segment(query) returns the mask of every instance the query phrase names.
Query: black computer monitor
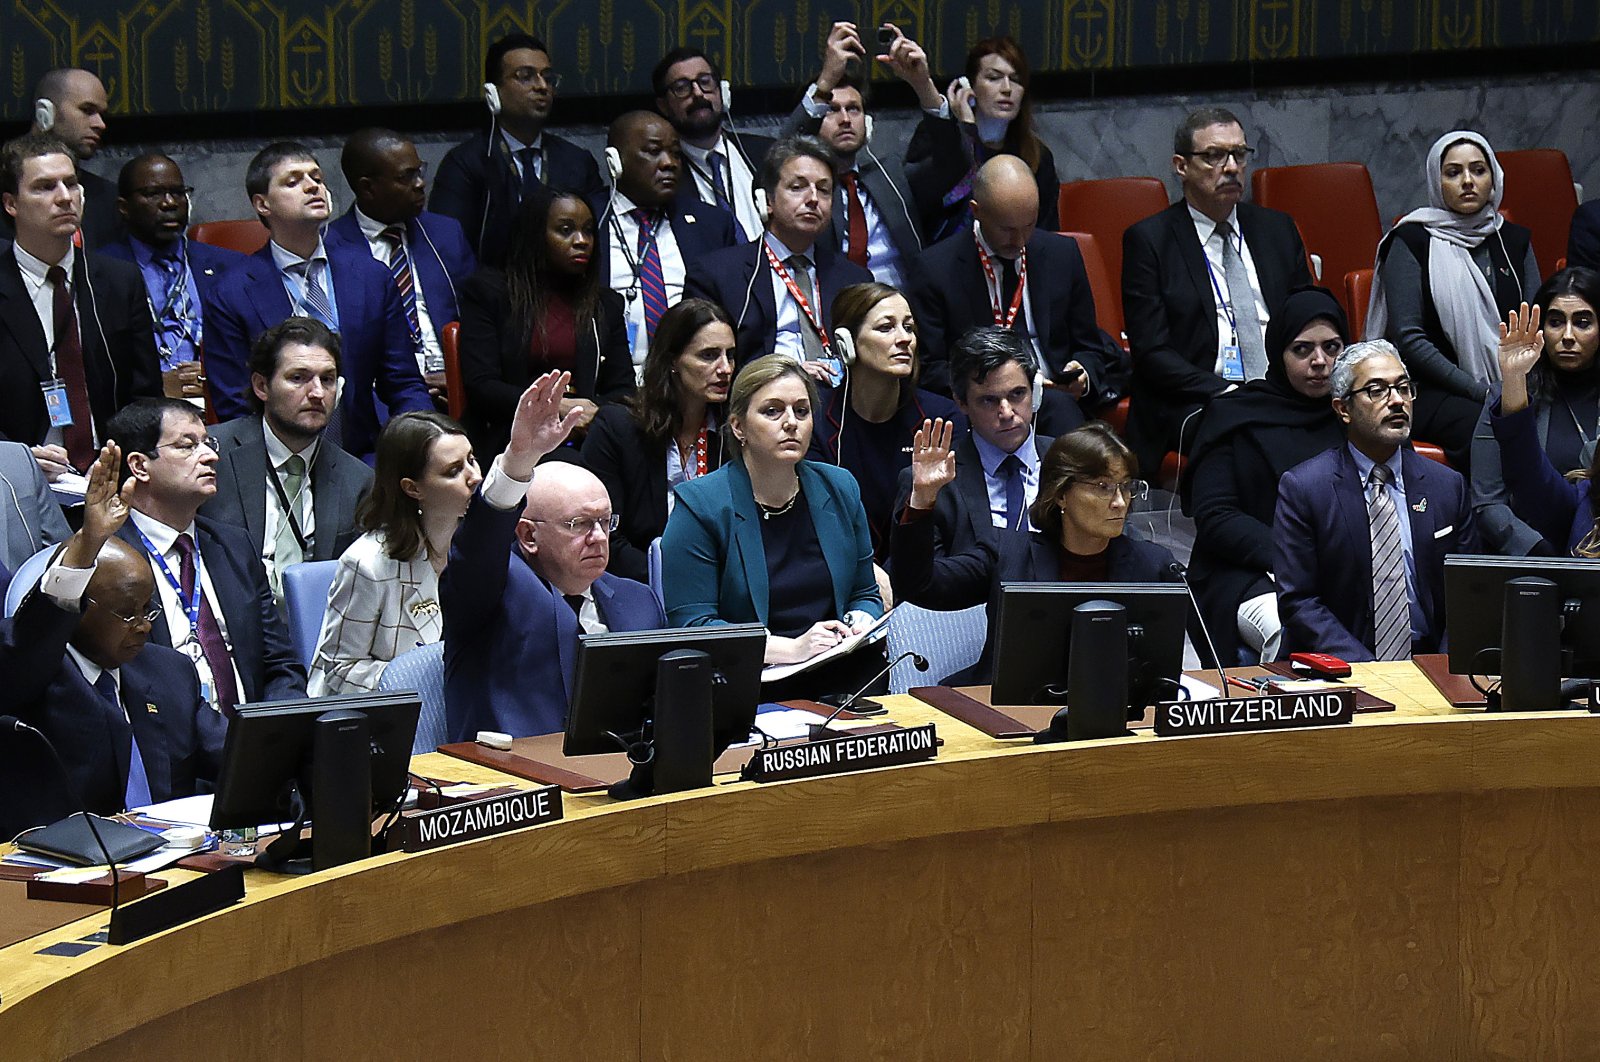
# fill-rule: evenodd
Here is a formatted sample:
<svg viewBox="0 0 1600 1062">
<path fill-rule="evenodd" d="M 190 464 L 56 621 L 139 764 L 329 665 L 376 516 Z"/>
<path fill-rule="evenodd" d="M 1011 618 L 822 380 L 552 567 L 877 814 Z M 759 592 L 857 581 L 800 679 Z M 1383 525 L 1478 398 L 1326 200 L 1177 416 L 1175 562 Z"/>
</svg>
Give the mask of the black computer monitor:
<svg viewBox="0 0 1600 1062">
<path fill-rule="evenodd" d="M 1001 705 L 1066 704 L 1073 610 L 1090 601 L 1105 600 L 1123 606 L 1129 633 L 1127 666 L 1130 717 L 1136 717 L 1147 705 L 1179 698 L 1177 683 L 1182 673 L 1184 638 L 1190 609 L 1187 589 L 1182 583 L 1099 583 L 1009 582 L 1002 584 L 995 645 L 991 703 Z"/>
<path fill-rule="evenodd" d="M 1520 710 L 1564 705 L 1565 697 L 1552 704 L 1549 691 L 1563 677 L 1600 679 L 1600 560 L 1572 558 L 1508 558 L 1453 554 L 1445 559 L 1445 602 L 1449 666 L 1456 675 L 1501 675 L 1510 701 L 1504 707 Z M 1518 692 L 1524 681 L 1539 684 L 1545 692 L 1531 701 Z M 1554 587 L 1521 581 L 1529 579 L 1546 580 Z"/>
</svg>

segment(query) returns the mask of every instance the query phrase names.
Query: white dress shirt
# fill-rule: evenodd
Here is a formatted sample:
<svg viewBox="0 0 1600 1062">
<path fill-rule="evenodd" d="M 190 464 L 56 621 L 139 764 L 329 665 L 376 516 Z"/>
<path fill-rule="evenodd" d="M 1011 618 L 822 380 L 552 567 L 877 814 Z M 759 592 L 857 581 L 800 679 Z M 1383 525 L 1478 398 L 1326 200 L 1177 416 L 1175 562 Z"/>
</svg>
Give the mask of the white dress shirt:
<svg viewBox="0 0 1600 1062">
<path fill-rule="evenodd" d="M 443 371 L 443 353 L 427 307 L 427 300 L 420 273 L 416 268 L 416 257 L 405 230 L 407 226 L 402 226 L 401 245 L 412 263 L 413 290 L 415 297 L 422 349 L 418 353 L 418 372 Z M 381 235 L 390 227 L 368 217 L 357 207 L 354 211 L 358 225 L 375 259 L 387 268 L 390 264 L 394 249 L 389 240 Z"/>
<path fill-rule="evenodd" d="M 803 322 L 800 308 L 781 276 L 768 268 L 774 296 L 776 315 L 776 334 L 773 352 L 800 362 L 805 360 L 804 342 L 801 329 L 810 329 L 812 325 Z M 811 310 L 820 322 L 822 315 L 814 250 L 808 249 L 804 254 L 808 264 L 806 270 L 812 293 Z M 774 235 L 768 231 L 763 237 L 799 287 L 799 278 L 794 275 L 794 269 L 788 263 L 788 259 L 797 252 L 790 250 Z M 764 252 L 758 255 L 756 266 L 758 272 L 768 263 Z"/>
<path fill-rule="evenodd" d="M 625 298 L 625 322 L 637 383 L 642 383 L 643 366 L 648 350 L 648 333 L 639 278 L 642 262 L 638 252 L 640 225 L 633 213 L 638 208 L 625 194 L 615 192 L 606 222 L 610 242 L 608 285 Z M 667 308 L 682 300 L 686 265 L 678 246 L 666 208 L 662 208 L 655 234 L 664 282 Z"/>
<path fill-rule="evenodd" d="M 298 494 L 289 498 L 307 544 L 305 560 L 311 560 L 310 553 L 315 534 L 315 512 L 312 496 L 311 470 L 321 442 L 319 437 L 300 452 L 306 463 L 306 471 Z M 262 483 L 266 498 L 266 513 L 262 552 L 262 560 L 269 573 L 275 570 L 275 551 L 277 538 L 283 527 L 285 516 L 277 491 L 270 483 Z M 285 466 L 293 452 L 274 434 L 263 417 L 262 425 L 270 476 L 274 469 L 287 494 L 287 470 Z"/>
<path fill-rule="evenodd" d="M 195 546 L 195 565 L 203 600 L 208 601 L 232 661 L 233 643 L 228 631 L 228 621 L 209 576 L 193 521 L 181 532 L 137 510 L 132 510 L 129 518 L 165 561 L 172 576 L 181 580 L 182 556 L 176 545 L 180 532 L 188 534 Z M 198 635 L 193 631 L 177 590 L 166 577 L 153 557 L 149 559 L 162 612 L 166 621 L 172 646 L 190 655 L 200 679 L 204 696 L 214 707 L 216 703 L 215 685 L 210 663 L 203 653 L 191 652 L 183 648 L 192 639 L 198 642 Z M 243 701 L 245 688 L 237 663 L 233 661 L 234 687 Z"/>
<path fill-rule="evenodd" d="M 736 219 L 745 239 L 753 241 L 762 231 L 764 226 L 755 207 L 754 198 L 755 175 L 741 153 L 724 133 L 712 149 L 701 148 L 683 141 L 681 151 L 692 175 L 699 199 L 716 206 L 717 199 L 711 178 L 712 170 L 708 156 L 713 152 L 720 154 L 726 161 L 724 172 L 729 200 L 733 205 Z"/>
<path fill-rule="evenodd" d="M 43 329 L 50 375 L 55 379 L 61 379 L 56 364 L 55 346 L 54 289 L 47 280 L 47 273 L 51 265 L 35 257 L 18 244 L 13 243 L 12 248 L 27 292 Z M 65 270 L 70 293 L 75 259 L 75 248 L 70 245 L 66 255 L 58 264 Z M 64 445 L 64 431 L 61 427 L 50 426 L 43 441 L 47 445 Z M 101 443 L 91 419 L 91 429 L 96 447 Z M 80 328 L 80 350 L 82 345 L 82 329 Z"/>
<path fill-rule="evenodd" d="M 520 181 L 523 177 L 523 166 L 518 152 L 532 147 L 535 152 L 535 176 L 542 182 L 544 178 L 544 159 L 542 139 L 542 130 L 531 143 L 524 143 L 505 130 L 504 127 L 500 127 L 500 133 L 511 152 L 514 170 Z"/>
<path fill-rule="evenodd" d="M 1219 296 L 1219 292 L 1232 299 L 1232 294 L 1228 292 L 1223 261 L 1223 238 L 1217 234 L 1217 224 L 1189 204 L 1188 209 L 1214 281 L 1211 286 L 1217 320 L 1218 344 L 1214 372 L 1222 376 L 1224 365 L 1223 348 L 1234 344 L 1233 327 L 1230 317 L 1230 305 Z M 1259 320 L 1264 334 L 1270 315 L 1262 293 L 1260 281 L 1250 248 L 1239 227 L 1238 215 L 1236 207 L 1228 219 L 1251 286 Z M 1280 356 L 1282 352 L 1269 352 L 1268 359 Z"/>
</svg>

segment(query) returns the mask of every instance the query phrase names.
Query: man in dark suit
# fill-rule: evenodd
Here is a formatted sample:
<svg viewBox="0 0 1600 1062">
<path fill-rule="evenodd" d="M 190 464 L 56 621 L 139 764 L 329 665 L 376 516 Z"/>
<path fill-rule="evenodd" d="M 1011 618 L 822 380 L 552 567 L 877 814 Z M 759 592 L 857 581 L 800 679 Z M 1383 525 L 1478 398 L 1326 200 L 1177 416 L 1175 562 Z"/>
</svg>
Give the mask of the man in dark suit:
<svg viewBox="0 0 1600 1062">
<path fill-rule="evenodd" d="M 136 397 L 163 393 L 144 285 L 135 267 L 78 249 L 71 242 L 79 224 L 76 159 L 59 138 L 28 134 L 0 147 L 0 201 L 15 227 L 15 242 L 0 254 L 0 377 L 0 435 L 29 445 L 52 483 L 69 470 L 83 471 L 94 458 L 96 441 L 106 439 L 105 424 L 117 409 Z"/>
<path fill-rule="evenodd" d="M 505 452 L 495 459 L 455 536 L 441 586 L 444 626 L 447 727 L 451 740 L 471 740 L 481 728 L 522 736 L 556 732 L 564 728 L 572 688 L 579 633 L 654 629 L 666 626 L 660 603 L 645 585 L 606 573 L 614 514 L 603 484 L 586 469 L 567 462 L 547 462 L 534 471 L 540 460 L 560 446 L 580 417 L 576 409 L 561 417 L 560 401 L 569 380 L 568 373 L 547 373 L 534 382 L 519 400 Z"/>
<path fill-rule="evenodd" d="M 325 326 L 311 318 L 292 318 L 264 332 L 251 351 L 251 400 L 258 413 L 212 429 L 220 447 L 216 468 L 216 493 L 201 506 L 200 513 L 215 522 L 244 527 L 268 574 L 276 598 L 281 602 L 283 568 L 302 561 L 336 559 L 359 535 L 355 508 L 372 482 L 373 470 L 323 437 L 333 409 L 339 373 L 339 341 Z"/>
<path fill-rule="evenodd" d="M 1582 204 L 1574 214 L 1569 231 L 1567 262 L 1568 266 L 1581 266 L 1593 269 L 1600 269 L 1600 198 Z"/>
<path fill-rule="evenodd" d="M 1381 339 L 1347 346 L 1332 372 L 1333 407 L 1347 429 L 1348 445 L 1325 452 L 1286 472 L 1280 483 L 1273 532 L 1273 551 L 1284 652 L 1319 651 L 1356 661 L 1408 659 L 1413 653 L 1443 652 L 1445 633 L 1443 566 L 1445 555 L 1477 550 L 1471 505 L 1461 474 L 1419 456 L 1409 447 L 1413 394 L 1411 380 L 1394 346 Z"/>
<path fill-rule="evenodd" d="M 1081 254 L 1073 239 L 1037 229 L 1038 191 L 1033 172 L 1015 156 L 1000 155 L 983 164 L 973 181 L 973 225 L 927 250 L 913 291 L 918 327 L 922 386 L 941 391 L 951 388 L 946 345 L 973 327 L 993 325 L 1012 328 L 1028 343 L 1052 384 L 1039 417 L 1047 433 L 1060 434 L 1084 423 L 1078 403 L 1101 405 L 1118 397 L 1127 379 L 1120 357 L 1096 324 L 1095 307 Z"/>
<path fill-rule="evenodd" d="M 11 441 L 0 441 L 0 534 L 0 562 L 14 570 L 43 547 L 63 542 L 73 533 L 38 464 L 26 446 Z"/>
<path fill-rule="evenodd" d="M 434 408 L 419 372 L 400 293 L 388 269 L 376 262 L 368 250 L 337 239 L 324 242 L 321 230 L 329 215 L 329 198 L 316 158 L 298 142 L 276 142 L 258 152 L 247 170 L 246 187 L 258 216 L 272 235 L 268 243 L 225 276 L 205 304 L 207 330 L 205 361 L 213 410 L 222 422 L 250 413 L 249 351 L 257 336 L 290 316 L 310 316 L 320 321 L 341 337 L 345 391 L 338 411 L 342 424 L 336 436 L 347 451 L 362 458 L 372 453 L 379 425 L 373 390 L 390 413 Z"/>
<path fill-rule="evenodd" d="M 205 400 L 205 382 L 200 355 L 204 337 L 203 298 L 214 290 L 227 269 L 244 261 L 243 254 L 187 239 L 192 187 L 186 185 L 177 163 L 160 153 L 146 153 L 127 162 L 118 175 L 116 207 L 127 234 L 101 248 L 105 255 L 135 264 L 140 270 L 153 320 L 154 336 L 161 365 L 165 393 L 169 397 Z"/>
<path fill-rule="evenodd" d="M 845 286 L 872 281 L 872 273 L 835 253 L 823 238 L 831 225 L 833 182 L 832 155 L 821 142 L 811 137 L 793 137 L 774 144 L 761 167 L 761 183 L 771 209 L 766 228 L 759 239 L 704 256 L 689 266 L 684 295 L 706 298 L 723 306 L 734 318 L 739 364 L 770 353 L 782 353 L 799 361 L 818 382 L 830 386 L 842 378 L 842 366 L 832 347 L 831 302 Z"/>
<path fill-rule="evenodd" d="M 451 149 L 440 165 L 432 194 L 432 210 L 457 219 L 478 260 L 484 265 L 503 267 L 520 204 L 535 186 L 574 192 L 588 199 L 603 188 L 594 157 L 576 145 L 545 130 L 562 76 L 554 71 L 547 47 L 541 40 L 523 33 L 512 33 L 490 44 L 485 60 L 486 101 L 492 117 L 490 128 Z"/>
<path fill-rule="evenodd" d="M 373 258 L 388 269 L 399 290 L 418 367 L 437 403 L 447 392 L 442 336 L 445 326 L 460 319 L 456 286 L 476 271 L 476 260 L 456 219 L 425 210 L 425 168 L 412 141 L 388 129 L 367 128 L 349 136 L 341 153 L 341 168 L 356 198 L 352 208 L 328 226 L 327 235 L 369 252 Z"/>
<path fill-rule="evenodd" d="M 198 784 L 217 778 L 226 721 L 201 698 L 195 668 L 183 654 L 148 642 L 152 572 L 139 551 L 113 536 L 129 511 L 116 489 L 119 451 L 108 445 L 91 470 L 82 529 L 73 535 L 13 618 L 0 622 L 0 672 L 8 677 L 0 693 L 0 709 L 42 732 L 64 761 L 70 790 L 46 752 L 19 734 L 0 744 L 0 834 L 8 838 L 22 830 L 56 821 L 80 809 L 73 794 L 100 815 L 195 793 Z"/>
<path fill-rule="evenodd" d="M 200 507 L 216 493 L 217 441 L 208 435 L 199 411 L 181 400 L 161 398 L 136 401 L 117 413 L 107 431 L 123 448 L 121 479 L 132 514 L 117 534 L 147 557 L 157 589 L 150 606 L 160 612 L 150 635 L 153 642 L 179 648 L 194 661 L 206 700 L 226 713 L 241 702 L 305 697 L 306 673 L 296 656 L 258 554 L 244 529 L 196 515 Z"/>
<path fill-rule="evenodd" d="M 1252 152 L 1238 119 L 1223 108 L 1206 108 L 1191 113 L 1175 133 L 1173 165 L 1183 190 L 1183 201 L 1130 227 L 1125 234 L 1122 286 L 1133 373 L 1129 436 L 1143 469 L 1156 469 L 1167 451 L 1181 449 L 1180 431 L 1193 431 L 1192 415 L 1218 394 L 1265 373 L 1266 360 L 1282 353 L 1264 351 L 1264 330 L 1270 316 L 1290 291 L 1313 283 L 1298 230 L 1289 215 L 1243 202 L 1244 172 Z"/>
<path fill-rule="evenodd" d="M 590 204 L 600 224 L 597 240 L 602 272 L 611 288 L 625 298 L 627 331 L 636 374 L 641 380 L 643 365 L 656 324 L 667 308 L 681 301 L 687 265 L 712 252 L 734 246 L 738 241 L 733 217 L 723 209 L 703 203 L 683 188 L 678 136 L 666 119 L 649 111 L 633 111 L 616 118 L 608 132 L 608 154 L 615 150 L 619 164 L 611 195 L 598 197 Z"/>
<path fill-rule="evenodd" d="M 78 68 L 59 68 L 44 73 L 35 87 L 31 133 L 53 135 L 66 143 L 78 162 L 82 201 L 80 206 L 82 238 L 86 249 L 96 251 L 121 237 L 122 229 L 116 206 L 116 187 L 107 179 L 84 169 L 81 164 L 92 159 L 102 145 L 107 128 L 106 116 L 109 104 L 105 87 L 93 72 Z"/>
</svg>

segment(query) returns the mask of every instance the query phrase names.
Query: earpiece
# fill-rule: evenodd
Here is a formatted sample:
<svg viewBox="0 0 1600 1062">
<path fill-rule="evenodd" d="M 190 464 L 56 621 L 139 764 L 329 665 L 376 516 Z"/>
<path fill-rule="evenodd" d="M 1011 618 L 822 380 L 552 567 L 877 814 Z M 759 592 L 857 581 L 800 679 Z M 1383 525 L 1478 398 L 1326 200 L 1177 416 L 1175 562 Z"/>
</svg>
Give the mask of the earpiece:
<svg viewBox="0 0 1600 1062">
<path fill-rule="evenodd" d="M 501 113 L 502 105 L 497 85 L 491 82 L 487 82 L 482 85 L 482 93 L 485 104 L 490 114 L 497 117 Z"/>
<path fill-rule="evenodd" d="M 45 98 L 39 98 L 34 101 L 34 122 L 42 132 L 50 131 L 55 123 L 56 112 L 54 102 Z"/>
<path fill-rule="evenodd" d="M 623 167 L 619 150 L 613 146 L 607 146 L 604 152 L 605 166 L 610 180 L 614 185 L 621 175 Z"/>
<path fill-rule="evenodd" d="M 758 187 L 753 190 L 753 201 L 760 223 L 764 226 L 768 223 L 770 211 L 766 191 L 762 188 Z"/>
<path fill-rule="evenodd" d="M 833 337 L 835 349 L 838 357 L 846 367 L 853 367 L 857 359 L 857 353 L 852 334 L 848 329 L 842 327 L 835 330 Z"/>
<path fill-rule="evenodd" d="M 721 102 L 725 117 L 731 109 L 732 94 L 731 89 L 731 83 L 725 79 L 719 82 Z"/>
<path fill-rule="evenodd" d="M 1045 386 L 1043 373 L 1036 369 L 1032 377 L 1031 386 L 1031 397 L 1035 418 L 1037 417 L 1044 398 L 1044 390 Z"/>
<path fill-rule="evenodd" d="M 864 116 L 864 129 L 863 146 L 870 144 L 873 136 L 874 128 L 874 119 L 872 115 L 868 114 Z"/>
</svg>

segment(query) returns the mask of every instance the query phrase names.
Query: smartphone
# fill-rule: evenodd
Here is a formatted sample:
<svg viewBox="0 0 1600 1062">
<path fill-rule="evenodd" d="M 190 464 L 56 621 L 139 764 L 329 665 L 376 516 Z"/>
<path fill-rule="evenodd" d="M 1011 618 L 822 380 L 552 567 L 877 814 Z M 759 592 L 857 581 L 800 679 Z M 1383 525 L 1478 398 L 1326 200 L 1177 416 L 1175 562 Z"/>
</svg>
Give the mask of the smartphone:
<svg viewBox="0 0 1600 1062">
<path fill-rule="evenodd" d="M 881 49 L 887 51 L 894 43 L 898 35 L 895 29 L 885 26 L 881 26 L 878 30 L 878 43 Z"/>
</svg>

